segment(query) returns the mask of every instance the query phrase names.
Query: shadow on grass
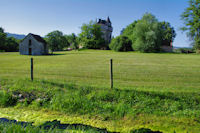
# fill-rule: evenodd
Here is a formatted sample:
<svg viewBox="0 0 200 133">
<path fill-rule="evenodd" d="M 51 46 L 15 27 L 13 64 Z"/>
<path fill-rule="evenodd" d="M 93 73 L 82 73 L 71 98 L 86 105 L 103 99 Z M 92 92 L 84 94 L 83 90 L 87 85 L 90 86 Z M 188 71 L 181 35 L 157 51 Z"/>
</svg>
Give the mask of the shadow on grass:
<svg viewBox="0 0 200 133">
<path fill-rule="evenodd" d="M 47 84 L 51 84 L 49 85 L 55 86 L 61 88 L 75 89 L 77 89 L 77 88 L 75 84 L 63 83 L 58 83 L 50 81 L 44 80 L 42 80 L 42 83 Z"/>
<path fill-rule="evenodd" d="M 47 56 L 54 56 L 63 55 L 67 55 L 64 53 L 55 53 L 46 55 Z"/>
<path fill-rule="evenodd" d="M 165 99 L 169 99 L 175 101 L 181 101 L 184 97 L 184 99 L 192 95 L 195 95 L 192 93 L 188 93 L 183 95 L 182 93 L 178 94 L 176 92 L 176 94 L 172 92 L 156 92 L 152 91 L 154 92 L 142 91 L 137 90 L 123 89 L 123 90 L 121 89 L 115 88 L 112 90 L 111 91 L 121 92 L 119 93 L 124 92 L 127 94 L 135 93 L 135 94 L 139 96 L 140 95 L 153 97 L 157 97 L 162 100 Z M 58 83 L 50 81 L 45 80 L 41 81 L 46 84 L 52 84 L 50 85 L 55 86 L 61 88 L 72 89 L 74 90 L 86 88 L 93 90 L 94 90 L 94 87 L 84 86 L 78 86 L 74 84 L 64 83 Z M 95 90 L 107 90 L 107 88 L 95 88 Z"/>
<path fill-rule="evenodd" d="M 39 128 L 47 130 L 54 129 L 59 129 L 63 130 L 68 129 L 79 130 L 83 130 L 101 133 L 117 133 L 119 132 L 114 132 L 106 131 L 108 130 L 104 128 L 100 128 L 89 126 L 91 125 L 77 124 L 61 124 L 60 121 L 55 120 L 53 121 L 48 121 L 43 124 L 39 126 Z M 30 126 L 35 127 L 32 125 L 33 123 L 26 122 L 22 122 L 14 120 L 10 120 L 5 118 L 0 118 L 0 124 L 14 124 L 21 125 L 23 127 Z M 132 130 L 131 133 L 163 133 L 158 131 L 153 131 L 149 129 L 141 128 L 142 129 Z"/>
</svg>

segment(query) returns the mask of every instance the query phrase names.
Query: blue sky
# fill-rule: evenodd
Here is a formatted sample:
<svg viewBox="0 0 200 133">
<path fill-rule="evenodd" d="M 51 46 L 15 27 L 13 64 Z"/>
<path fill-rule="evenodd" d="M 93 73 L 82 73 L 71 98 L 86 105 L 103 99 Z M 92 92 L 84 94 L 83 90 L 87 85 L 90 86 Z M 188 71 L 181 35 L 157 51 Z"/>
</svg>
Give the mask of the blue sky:
<svg viewBox="0 0 200 133">
<path fill-rule="evenodd" d="M 112 22 L 112 25 L 114 29 L 113 33 L 114 37 L 120 35 L 120 31 L 135 20 L 140 19 L 144 13 L 148 12 L 154 14 L 159 21 L 165 21 L 169 22 L 176 29 L 177 36 L 173 44 L 175 46 L 187 47 L 190 43 L 187 38 L 185 33 L 181 33 L 183 32 L 178 29 L 183 26 L 183 22 L 180 18 L 181 14 L 188 5 L 188 0 L 0 0 L 0 27 L 4 28 L 6 32 L 22 34 L 34 33 L 39 35 L 44 36 L 48 33 L 54 30 L 60 30 L 65 34 L 76 33 L 76 34 L 80 33 L 80 28 L 83 23 L 87 23 L 91 20 L 95 20 L 99 18 L 106 19 L 109 15 Z"/>
</svg>

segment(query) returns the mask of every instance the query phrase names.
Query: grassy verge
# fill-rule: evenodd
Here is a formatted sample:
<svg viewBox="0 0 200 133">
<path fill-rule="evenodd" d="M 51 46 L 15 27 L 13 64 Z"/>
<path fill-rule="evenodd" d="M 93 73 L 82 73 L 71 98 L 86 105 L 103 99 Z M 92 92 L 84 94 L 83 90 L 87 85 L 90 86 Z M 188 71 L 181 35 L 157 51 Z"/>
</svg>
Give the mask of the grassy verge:
<svg viewBox="0 0 200 133">
<path fill-rule="evenodd" d="M 40 110 L 44 109 L 55 112 L 60 112 L 61 114 L 57 115 L 53 115 L 54 119 L 60 119 L 65 121 L 64 115 L 75 116 L 81 116 L 79 120 L 74 120 L 97 127 L 101 127 L 109 129 L 111 131 L 124 131 L 124 132 L 143 127 L 152 129 L 153 130 L 159 130 L 165 132 L 195 132 L 199 130 L 200 124 L 199 118 L 200 114 L 200 97 L 199 93 L 193 92 L 168 92 L 146 91 L 141 91 L 133 89 L 129 90 L 124 89 L 122 90 L 117 88 L 113 89 L 96 88 L 84 86 L 81 87 L 70 84 L 60 84 L 43 80 L 40 80 L 32 82 L 28 80 L 1 80 L 0 103 L 1 107 L 14 107 L 18 109 L 22 108 L 31 109 L 32 115 L 34 110 Z M 41 111 L 37 116 L 43 114 Z"/>
</svg>

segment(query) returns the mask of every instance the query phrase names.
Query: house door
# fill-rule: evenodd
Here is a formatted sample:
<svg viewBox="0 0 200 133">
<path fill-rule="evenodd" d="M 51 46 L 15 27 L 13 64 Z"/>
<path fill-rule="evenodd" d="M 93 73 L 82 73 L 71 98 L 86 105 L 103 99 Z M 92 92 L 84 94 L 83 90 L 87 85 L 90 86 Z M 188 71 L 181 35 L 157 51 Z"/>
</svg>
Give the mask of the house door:
<svg viewBox="0 0 200 133">
<path fill-rule="evenodd" d="M 29 48 L 29 55 L 32 55 L 32 48 Z"/>
</svg>

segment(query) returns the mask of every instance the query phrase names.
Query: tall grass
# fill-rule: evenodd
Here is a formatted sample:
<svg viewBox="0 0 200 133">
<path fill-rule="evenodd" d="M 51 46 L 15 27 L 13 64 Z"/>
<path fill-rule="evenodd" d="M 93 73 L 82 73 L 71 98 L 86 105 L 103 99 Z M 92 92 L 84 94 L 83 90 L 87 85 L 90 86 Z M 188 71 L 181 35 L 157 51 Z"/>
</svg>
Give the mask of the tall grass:
<svg viewBox="0 0 200 133">
<path fill-rule="evenodd" d="M 17 99 L 12 96 L 12 93 L 4 91 L 0 91 L 0 107 L 4 107 L 13 106 L 17 103 Z"/>
<path fill-rule="evenodd" d="M 142 91 L 131 89 L 133 90 L 120 89 L 114 88 L 116 89 L 97 88 L 84 86 L 80 87 L 66 84 L 56 84 L 43 81 L 36 81 L 32 82 L 28 80 L 20 81 L 24 84 L 29 84 L 29 88 L 17 89 L 20 85 L 20 83 L 18 87 L 16 85 L 10 86 L 9 93 L 5 93 L 5 90 L 0 92 L 1 97 L 0 100 L 0 106 L 12 106 L 17 104 L 21 106 L 26 106 L 34 108 L 45 108 L 57 111 L 66 112 L 64 113 L 82 114 L 97 115 L 101 116 L 105 119 L 115 119 L 122 118 L 126 116 L 135 116 L 141 114 L 151 114 L 161 116 L 180 116 L 197 118 L 200 114 L 200 97 L 199 93 L 187 92 L 182 92 L 176 93 L 170 92 Z M 35 90 L 38 86 L 44 89 Z M 23 95 L 24 99 L 16 96 Z M 6 81 L 2 81 L 3 83 L 8 82 Z M 4 88 L 4 86 L 1 87 Z"/>
<path fill-rule="evenodd" d="M 68 128 L 64 129 L 52 128 L 46 129 L 42 127 L 29 125 L 27 126 L 23 126 L 19 124 L 9 123 L 0 123 L 0 132 L 3 133 L 105 133 L 101 131 L 96 130 L 98 129 L 92 128 L 94 129 L 82 126 L 77 127 L 73 126 L 69 126 Z M 104 132 L 106 133 L 106 131 Z"/>
<path fill-rule="evenodd" d="M 47 130 L 42 129 L 38 127 L 32 127 L 31 125 L 27 126 L 23 126 L 18 124 L 16 124 L 4 123 L 6 124 L 0 123 L 0 132 L 3 133 L 60 133 L 64 131 L 59 130 L 59 131 L 54 129 L 53 131 L 53 129 Z"/>
</svg>

